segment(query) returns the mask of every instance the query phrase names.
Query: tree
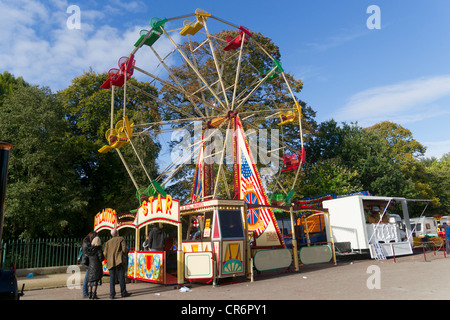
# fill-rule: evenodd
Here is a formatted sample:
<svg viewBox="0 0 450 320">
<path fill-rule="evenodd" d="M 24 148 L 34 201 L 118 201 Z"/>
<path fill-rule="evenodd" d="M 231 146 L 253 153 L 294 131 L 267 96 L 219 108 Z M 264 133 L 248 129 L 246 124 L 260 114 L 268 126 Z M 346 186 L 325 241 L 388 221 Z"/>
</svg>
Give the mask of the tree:
<svg viewBox="0 0 450 320">
<path fill-rule="evenodd" d="M 64 117 L 62 105 L 49 89 L 21 85 L 19 80 L 19 86 L 5 97 L 0 108 L 0 135 L 2 139 L 10 142 L 15 146 L 11 150 L 10 157 L 8 183 L 6 198 L 7 205 L 5 211 L 5 237 L 15 237 L 28 238 L 42 236 L 63 236 L 80 227 L 78 222 L 84 218 L 84 210 L 86 206 L 78 177 L 72 169 L 71 164 L 71 153 L 65 142 L 68 124 Z"/>
<path fill-rule="evenodd" d="M 354 188 L 359 187 L 375 195 L 385 196 L 387 195 L 413 197 L 418 194 L 414 187 L 414 183 L 411 177 L 406 176 L 401 170 L 399 161 L 396 161 L 392 153 L 392 149 L 387 147 L 385 137 L 381 135 L 378 131 L 365 129 L 355 124 L 349 124 L 343 123 L 341 128 L 334 120 L 330 120 L 319 125 L 313 139 L 309 142 L 307 147 L 312 153 L 309 157 L 313 165 L 319 166 L 325 163 L 324 161 L 335 159 L 341 166 L 350 172 L 356 172 L 358 179 L 355 177 L 351 180 Z M 327 193 L 340 193 L 334 189 L 330 189 Z M 302 186 L 302 190 L 312 189 L 307 186 Z M 306 181 L 309 183 L 314 183 L 313 179 Z M 400 153 L 397 158 L 403 157 Z M 304 196 L 312 196 L 314 195 L 308 194 Z M 396 143 L 392 142 L 395 148 Z"/>
<path fill-rule="evenodd" d="M 336 157 L 340 155 L 342 151 L 342 147 L 344 142 L 344 134 L 345 132 L 343 128 L 339 127 L 335 120 L 331 119 L 331 120 L 320 123 L 317 127 L 310 140 L 306 143 L 308 152 L 307 153 L 307 163 L 311 163 L 314 164 L 321 161 L 331 159 Z"/>
<path fill-rule="evenodd" d="M 424 159 L 420 162 L 422 162 L 429 177 L 429 185 L 431 186 L 434 195 L 437 199 L 437 201 L 433 201 L 431 211 L 435 214 L 450 215 L 450 153 L 446 153 L 448 154 L 443 155 L 439 160 L 435 158 L 428 159 Z"/>
<path fill-rule="evenodd" d="M 339 158 L 330 158 L 332 159 L 323 160 L 313 163 L 307 163 L 304 167 L 304 176 L 300 184 L 297 195 L 302 195 L 302 197 L 310 197 L 318 195 L 333 193 L 340 195 L 355 193 L 364 189 L 360 182 L 360 178 L 357 170 L 351 168 L 347 168 L 341 164 Z"/>
<path fill-rule="evenodd" d="M 374 133 L 379 136 L 382 140 L 387 153 L 397 168 L 403 173 L 407 180 L 411 181 L 414 185 L 415 193 L 415 197 L 426 199 L 430 199 L 433 198 L 431 187 L 427 182 L 427 175 L 423 166 L 420 164 L 419 157 L 423 156 L 426 149 L 424 146 L 414 139 L 411 131 L 397 124 L 388 121 L 384 121 L 366 129 Z"/>
<path fill-rule="evenodd" d="M 0 105 L 2 102 L 3 98 L 11 94 L 16 87 L 29 86 L 29 84 L 24 81 L 22 77 L 15 78 L 14 76 L 7 71 L 4 71 L 3 74 L 0 74 Z"/>
<path fill-rule="evenodd" d="M 69 124 L 69 135 L 66 143 L 70 145 L 76 171 L 81 178 L 83 187 L 89 196 L 87 209 L 89 217 L 86 221 L 87 225 L 92 228 L 94 214 L 107 207 L 113 208 L 118 212 L 125 212 L 137 208 L 139 203 L 136 197 L 136 189 L 124 165 L 115 150 L 104 154 L 97 152 L 103 145 L 108 144 L 104 133 L 110 128 L 111 96 L 111 91 L 100 88 L 102 84 L 107 78 L 107 74 L 96 74 L 93 70 L 73 79 L 71 86 L 58 93 L 63 102 L 65 114 Z M 142 92 L 128 88 L 127 92 L 125 113 L 133 124 L 156 122 L 159 118 L 159 111 L 157 105 Z M 148 134 L 139 132 L 139 128 L 134 128 L 132 142 L 151 179 L 156 177 L 158 166 L 156 162 L 160 149 L 160 145 L 154 142 Z M 127 144 L 120 149 L 132 175 L 139 187 L 147 187 L 150 183 L 131 145 Z M 115 88 L 114 103 L 113 125 L 122 120 L 124 112 L 124 88 Z M 128 82 L 146 92 L 157 95 L 156 89 L 147 83 L 139 82 L 132 78 Z"/>
</svg>

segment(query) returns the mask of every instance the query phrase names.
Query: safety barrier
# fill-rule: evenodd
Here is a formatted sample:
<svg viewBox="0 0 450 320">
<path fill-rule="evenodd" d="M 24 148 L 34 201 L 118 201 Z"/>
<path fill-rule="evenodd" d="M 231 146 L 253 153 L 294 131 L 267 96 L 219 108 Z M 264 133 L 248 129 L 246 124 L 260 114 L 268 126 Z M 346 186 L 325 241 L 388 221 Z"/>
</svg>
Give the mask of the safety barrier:
<svg viewBox="0 0 450 320">
<path fill-rule="evenodd" d="M 37 239 L 24 239 L 3 241 L 1 248 L 1 268 L 8 268 L 13 264 L 18 269 L 51 267 L 58 266 L 73 265 L 77 264 L 78 257 L 82 242 L 82 238 L 55 238 L 45 239 L 39 238 Z M 134 244 L 134 236 L 126 236 L 125 238 L 128 244 Z M 104 244 L 110 237 L 101 238 Z"/>
</svg>

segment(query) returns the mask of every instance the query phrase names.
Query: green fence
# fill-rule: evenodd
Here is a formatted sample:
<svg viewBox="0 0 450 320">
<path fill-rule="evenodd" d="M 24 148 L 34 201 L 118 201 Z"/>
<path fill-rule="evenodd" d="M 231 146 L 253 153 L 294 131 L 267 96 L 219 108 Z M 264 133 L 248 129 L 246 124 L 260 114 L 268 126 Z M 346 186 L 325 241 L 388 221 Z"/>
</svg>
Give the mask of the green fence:
<svg viewBox="0 0 450 320">
<path fill-rule="evenodd" d="M 12 240 L 4 241 L 2 245 L 1 256 L 1 267 L 8 269 L 13 263 L 16 269 L 33 268 L 37 268 L 72 265 L 76 265 L 79 252 L 81 246 L 82 238 L 64 238 L 60 239 L 41 239 L 19 240 Z M 134 237 L 126 237 L 127 244 L 134 244 Z M 110 238 L 102 238 L 102 244 Z"/>
</svg>

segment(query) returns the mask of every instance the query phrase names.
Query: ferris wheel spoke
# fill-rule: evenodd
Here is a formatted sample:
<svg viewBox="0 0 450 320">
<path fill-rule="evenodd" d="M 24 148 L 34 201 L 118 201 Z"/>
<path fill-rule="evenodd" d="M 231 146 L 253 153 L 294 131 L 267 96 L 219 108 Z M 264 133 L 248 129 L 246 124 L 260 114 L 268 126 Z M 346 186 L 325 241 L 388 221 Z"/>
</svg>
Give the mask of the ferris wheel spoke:
<svg viewBox="0 0 450 320">
<path fill-rule="evenodd" d="M 274 141 L 280 145 L 282 145 L 282 147 L 288 149 L 294 153 L 297 153 L 298 151 L 283 141 L 276 137 L 273 138 L 275 138 Z M 248 121 L 244 122 L 250 127 L 251 127 L 257 130 L 259 127 Z"/>
<path fill-rule="evenodd" d="M 174 161 L 172 161 L 168 168 L 172 168 L 180 159 L 184 157 L 184 159 L 180 165 L 171 173 L 170 177 L 166 178 L 161 185 L 165 185 L 178 171 L 182 169 L 183 165 L 188 161 L 190 161 L 190 158 L 203 146 L 204 141 L 208 141 L 215 134 L 214 130 L 212 130 L 207 137 L 196 142 L 189 146 L 186 147 L 189 148 L 196 146 L 194 150 L 193 151 L 189 153 L 187 157 L 183 154 L 178 156 Z M 165 172 L 161 173 L 157 179 L 155 180 L 159 181 L 164 175 L 168 173 L 167 170 Z M 224 122 L 219 125 L 217 129 L 219 129 L 223 126 L 225 122 Z"/>
<path fill-rule="evenodd" d="M 179 124 L 187 122 L 191 122 L 195 121 L 212 119 L 212 117 L 205 117 L 201 118 L 197 117 L 192 117 L 190 118 L 184 118 L 169 120 L 165 120 L 154 122 L 149 123 L 135 124 L 130 127 L 135 128 L 148 127 L 165 125 L 174 124 Z"/>
<path fill-rule="evenodd" d="M 144 74 L 153 78 L 161 83 L 166 85 L 172 89 L 182 94 L 197 100 L 203 104 L 208 106 L 214 109 L 216 109 L 220 111 L 221 110 L 214 105 L 206 100 L 204 100 L 196 95 L 196 92 L 192 93 L 187 92 L 184 88 L 173 85 L 172 83 L 161 78 L 155 75 L 136 66 L 133 68 L 138 71 Z"/>
<path fill-rule="evenodd" d="M 273 67 L 270 72 L 268 72 L 266 76 L 257 83 L 257 84 L 248 95 L 241 100 L 238 105 L 234 110 L 235 111 L 236 111 L 246 103 L 247 101 L 253 94 L 268 78 L 271 74 L 271 73 L 275 71 L 276 67 Z"/>
<path fill-rule="evenodd" d="M 245 39 L 246 35 L 244 32 L 243 35 L 241 42 L 241 46 L 239 52 L 238 63 L 236 71 L 234 87 L 233 92 L 231 107 L 230 109 L 233 110 L 234 108 L 235 100 L 236 96 L 236 92 L 238 85 L 239 78 L 240 72 L 242 55 L 243 51 L 243 46 L 245 42 Z"/>
<path fill-rule="evenodd" d="M 183 52 L 172 38 L 162 26 L 161 29 L 171 42 L 183 58 L 185 61 L 196 74 L 199 78 L 206 86 L 211 93 L 216 99 L 222 107 L 223 108 L 225 109 L 226 107 L 217 95 L 214 90 L 210 87 L 208 83 L 193 64 L 187 57 L 184 52 Z"/>
<path fill-rule="evenodd" d="M 212 15 L 209 17 L 218 21 L 228 25 L 232 27 L 238 29 L 236 28 L 240 28 L 238 26 L 227 21 Z"/>
<path fill-rule="evenodd" d="M 150 48 L 160 62 L 166 70 L 171 78 L 176 84 L 178 87 L 179 88 L 184 91 L 184 89 L 179 80 L 171 71 L 170 69 L 164 61 L 159 55 L 153 47 L 151 46 Z M 199 115 L 203 117 L 204 115 L 200 110 L 197 105 L 192 99 L 190 95 L 187 95 L 188 98 L 192 105 Z"/>
<path fill-rule="evenodd" d="M 193 115 L 188 113 L 174 105 L 152 94 L 136 86 L 129 83 L 126 85 L 129 86 L 134 89 L 148 96 L 153 99 L 161 102 L 170 108 L 188 117 L 193 117 Z"/>
<path fill-rule="evenodd" d="M 291 87 L 285 76 L 284 72 L 280 73 L 282 74 L 284 80 L 295 103 L 297 109 L 298 115 L 299 124 L 300 132 L 302 132 L 302 126 L 301 119 L 302 117 L 300 105 L 298 101 L 296 100 L 295 96 L 292 91 Z M 303 136 L 304 135 L 300 134 L 301 142 L 301 146 L 303 149 Z"/>
<path fill-rule="evenodd" d="M 254 86 L 258 84 L 261 80 L 262 79 L 255 79 L 255 80 L 238 94 L 235 99 L 236 103 L 234 104 L 239 103 L 243 100 L 242 97 Z"/>
<path fill-rule="evenodd" d="M 138 160 L 146 175 L 150 183 L 152 180 L 149 175 L 142 160 L 133 143 L 130 136 L 129 135 L 127 130 L 124 130 L 124 132 L 125 132 L 135 154 L 138 159 Z"/>
<path fill-rule="evenodd" d="M 189 47 L 195 68 L 198 69 L 198 65 L 197 60 L 194 53 L 197 49 L 207 42 L 207 38 L 201 45 L 194 49 L 192 47 L 192 43 L 190 35 L 188 35 L 189 43 Z M 203 91 L 203 88 L 206 88 L 206 86 L 204 86 L 199 78 L 197 78 L 197 82 L 200 88 L 192 94 L 194 95 L 199 92 L 201 95 L 203 101 L 206 101 L 206 98 Z M 209 111 L 205 104 L 204 106 L 206 115 L 207 116 L 209 116 Z"/>
<path fill-rule="evenodd" d="M 210 41 L 210 36 L 206 21 L 205 20 L 204 25 L 204 26 L 209 44 L 216 69 L 217 75 L 218 75 L 218 79 L 220 84 L 227 108 L 228 109 L 229 104 L 227 95 L 226 93 L 224 84 L 222 79 L 223 65 L 222 66 L 221 70 L 219 70 L 219 66 L 217 58 L 215 52 L 214 46 L 211 40 Z"/>
<path fill-rule="evenodd" d="M 128 165 L 119 149 L 115 148 L 117 149 L 115 149 L 119 156 L 131 179 L 137 191 L 139 188 L 139 187 L 134 178 Z"/>
</svg>

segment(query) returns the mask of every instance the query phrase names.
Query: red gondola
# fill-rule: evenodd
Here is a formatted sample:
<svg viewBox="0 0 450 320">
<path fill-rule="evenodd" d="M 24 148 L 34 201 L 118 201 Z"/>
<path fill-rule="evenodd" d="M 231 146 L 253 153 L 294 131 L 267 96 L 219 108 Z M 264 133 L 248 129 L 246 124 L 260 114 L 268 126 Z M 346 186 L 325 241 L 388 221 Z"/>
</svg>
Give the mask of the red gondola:
<svg viewBox="0 0 450 320">
<path fill-rule="evenodd" d="M 283 158 L 284 169 L 281 170 L 281 172 L 289 171 L 298 169 L 298 167 L 304 164 L 306 157 L 306 155 L 304 147 L 303 147 L 301 151 L 299 151 L 295 154 L 290 155 L 284 154 L 282 160 Z"/>
<path fill-rule="evenodd" d="M 227 45 L 223 50 L 227 51 L 234 50 L 238 49 L 241 45 L 243 35 L 245 32 L 246 36 L 244 40 L 244 44 L 247 42 L 248 38 L 252 36 L 252 33 L 246 28 L 242 26 L 239 26 L 239 34 L 237 37 L 233 38 L 232 36 L 228 36 L 226 37 Z"/>
</svg>

